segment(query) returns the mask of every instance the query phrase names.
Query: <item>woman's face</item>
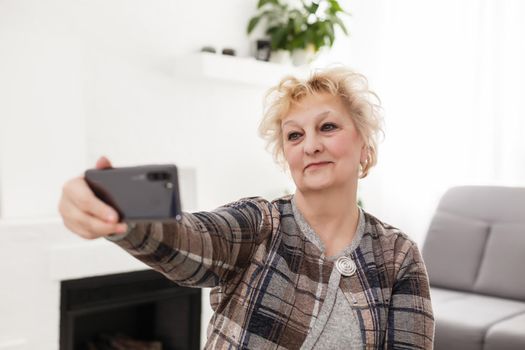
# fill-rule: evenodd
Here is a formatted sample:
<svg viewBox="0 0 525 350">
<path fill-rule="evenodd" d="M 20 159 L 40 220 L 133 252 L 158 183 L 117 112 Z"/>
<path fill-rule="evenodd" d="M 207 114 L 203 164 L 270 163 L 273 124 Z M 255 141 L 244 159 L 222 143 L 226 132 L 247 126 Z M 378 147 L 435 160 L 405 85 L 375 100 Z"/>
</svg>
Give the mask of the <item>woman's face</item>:
<svg viewBox="0 0 525 350">
<path fill-rule="evenodd" d="M 359 175 L 359 163 L 366 161 L 366 147 L 341 99 L 328 93 L 304 97 L 299 104 L 295 104 L 281 122 L 283 134 L 283 141 L 284 155 L 298 190 L 305 192 L 346 186 L 352 183 L 356 183 Z"/>
</svg>

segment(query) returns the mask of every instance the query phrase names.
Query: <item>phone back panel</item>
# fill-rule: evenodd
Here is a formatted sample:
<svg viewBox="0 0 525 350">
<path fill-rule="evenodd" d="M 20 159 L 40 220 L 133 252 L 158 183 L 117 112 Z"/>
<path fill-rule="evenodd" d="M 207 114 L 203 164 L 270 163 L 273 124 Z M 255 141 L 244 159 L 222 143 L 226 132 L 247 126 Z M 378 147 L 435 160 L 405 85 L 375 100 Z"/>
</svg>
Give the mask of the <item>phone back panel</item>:
<svg viewBox="0 0 525 350">
<path fill-rule="evenodd" d="M 89 186 L 98 198 L 116 209 L 120 217 L 120 221 L 126 221 L 130 222 L 180 220 L 181 216 L 181 210 L 177 169 L 175 165 L 148 165 L 144 166 L 102 169 L 90 169 L 85 172 L 85 179 Z"/>
</svg>

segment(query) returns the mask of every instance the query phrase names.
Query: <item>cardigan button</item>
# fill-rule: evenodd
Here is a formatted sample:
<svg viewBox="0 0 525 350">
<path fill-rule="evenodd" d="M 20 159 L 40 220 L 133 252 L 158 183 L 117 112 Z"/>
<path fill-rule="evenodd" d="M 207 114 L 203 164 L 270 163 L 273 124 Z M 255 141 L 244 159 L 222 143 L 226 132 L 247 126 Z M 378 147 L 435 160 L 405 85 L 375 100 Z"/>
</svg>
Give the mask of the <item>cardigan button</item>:
<svg viewBox="0 0 525 350">
<path fill-rule="evenodd" d="M 344 276 L 349 276 L 353 275 L 356 271 L 357 267 L 354 261 L 348 257 L 344 256 L 341 256 L 336 262 L 336 267 L 339 272 Z"/>
</svg>

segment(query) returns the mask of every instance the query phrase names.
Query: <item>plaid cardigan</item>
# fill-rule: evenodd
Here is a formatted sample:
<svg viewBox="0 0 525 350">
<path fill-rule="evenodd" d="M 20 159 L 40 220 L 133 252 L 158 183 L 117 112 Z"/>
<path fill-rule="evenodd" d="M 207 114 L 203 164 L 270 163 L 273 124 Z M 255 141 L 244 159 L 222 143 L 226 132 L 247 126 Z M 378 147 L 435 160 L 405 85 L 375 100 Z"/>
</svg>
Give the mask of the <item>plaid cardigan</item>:
<svg viewBox="0 0 525 350">
<path fill-rule="evenodd" d="M 210 298 L 214 314 L 208 327 L 207 349 L 299 349 L 316 319 L 327 292 L 328 281 L 334 265 L 300 230 L 294 218 L 290 195 L 270 202 L 257 197 L 241 199 L 210 212 L 184 213 L 181 223 L 140 223 L 127 235 L 114 242 L 119 246 L 178 284 L 193 287 L 212 287 Z M 366 349 L 431 349 L 433 345 L 434 325 L 427 272 L 417 246 L 404 234 L 364 211 L 365 229 L 360 244 L 350 255 L 358 267 L 356 273 L 349 277 L 342 277 L 340 287 L 352 306 L 360 326 L 362 343 Z"/>
</svg>

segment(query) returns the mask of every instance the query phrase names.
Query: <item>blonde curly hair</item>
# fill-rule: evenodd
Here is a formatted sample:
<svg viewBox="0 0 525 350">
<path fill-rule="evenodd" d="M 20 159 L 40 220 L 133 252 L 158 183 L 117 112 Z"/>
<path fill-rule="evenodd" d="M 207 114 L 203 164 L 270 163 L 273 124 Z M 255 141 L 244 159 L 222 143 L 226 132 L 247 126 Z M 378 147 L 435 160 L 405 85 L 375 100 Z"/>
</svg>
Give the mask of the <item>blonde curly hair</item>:
<svg viewBox="0 0 525 350">
<path fill-rule="evenodd" d="M 298 103 L 306 96 L 323 93 L 327 93 L 341 98 L 368 150 L 367 161 L 361 164 L 360 178 L 366 177 L 369 171 L 377 162 L 377 148 L 379 137 L 383 135 L 381 109 L 379 97 L 368 88 L 368 81 L 364 76 L 345 67 L 333 67 L 314 71 L 308 78 L 303 80 L 293 76 L 284 77 L 277 86 L 272 87 L 267 93 L 264 100 L 264 111 L 263 118 L 259 126 L 259 134 L 267 143 L 267 149 L 271 150 L 276 162 L 285 166 L 281 122 L 291 108 L 293 104 Z"/>
</svg>

